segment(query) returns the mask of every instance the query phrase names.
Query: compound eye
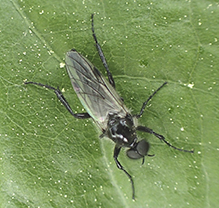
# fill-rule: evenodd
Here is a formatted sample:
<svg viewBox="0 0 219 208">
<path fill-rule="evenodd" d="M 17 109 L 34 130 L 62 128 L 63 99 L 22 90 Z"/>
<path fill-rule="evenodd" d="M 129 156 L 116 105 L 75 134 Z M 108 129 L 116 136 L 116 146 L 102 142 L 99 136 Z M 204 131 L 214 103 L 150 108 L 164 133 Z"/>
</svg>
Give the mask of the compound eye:
<svg viewBox="0 0 219 208">
<path fill-rule="evenodd" d="M 149 149 L 149 143 L 147 141 L 143 140 L 141 140 L 141 141 L 137 143 L 135 147 L 128 150 L 127 149 L 127 153 L 126 151 L 128 157 L 131 159 L 139 159 L 147 155 L 147 153 Z"/>
</svg>

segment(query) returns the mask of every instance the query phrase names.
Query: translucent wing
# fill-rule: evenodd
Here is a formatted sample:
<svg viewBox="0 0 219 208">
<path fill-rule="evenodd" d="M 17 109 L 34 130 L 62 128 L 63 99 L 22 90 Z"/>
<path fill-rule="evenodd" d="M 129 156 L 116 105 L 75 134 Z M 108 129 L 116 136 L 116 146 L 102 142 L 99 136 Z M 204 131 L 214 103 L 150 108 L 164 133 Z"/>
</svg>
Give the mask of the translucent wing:
<svg viewBox="0 0 219 208">
<path fill-rule="evenodd" d="M 121 99 L 115 90 L 109 83 L 101 74 L 96 67 L 92 64 L 84 57 L 79 53 L 73 49 L 71 51 L 67 52 L 66 57 L 66 68 L 70 78 L 73 87 L 76 93 L 82 104 L 91 117 L 96 121 L 102 129 L 106 129 L 107 125 L 107 115 L 110 113 L 116 113 L 122 116 L 126 116 L 127 110 L 123 103 Z"/>
</svg>

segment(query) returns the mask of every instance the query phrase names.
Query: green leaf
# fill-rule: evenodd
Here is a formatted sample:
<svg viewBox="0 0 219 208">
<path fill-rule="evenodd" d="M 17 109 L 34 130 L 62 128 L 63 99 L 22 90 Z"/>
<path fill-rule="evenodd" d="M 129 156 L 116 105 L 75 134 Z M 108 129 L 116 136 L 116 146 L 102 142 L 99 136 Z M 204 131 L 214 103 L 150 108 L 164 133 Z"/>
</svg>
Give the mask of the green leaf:
<svg viewBox="0 0 219 208">
<path fill-rule="evenodd" d="M 217 207 L 219 201 L 217 196 L 218 186 L 219 135 L 218 124 L 218 95 L 219 69 L 218 34 L 219 4 L 215 1 L 109 1 L 71 1 L 13 0 L 1 2 L 1 13 L 0 34 L 1 41 L 0 110 L 0 157 L 1 181 L 0 203 L 2 207 L 151 207 Z M 91 13 L 95 13 L 95 30 L 116 83 L 116 88 L 133 114 L 138 113 L 143 103 L 163 82 L 168 81 L 167 85 L 153 98 L 139 122 L 165 137 L 172 145 L 189 150 L 194 148 L 195 154 L 184 153 L 170 148 L 152 135 L 138 133 L 139 139 L 147 139 L 151 145 L 150 153 L 156 156 L 145 158 L 145 164 L 141 166 L 141 160 L 131 160 L 126 157 L 125 150 L 121 151 L 119 160 L 128 172 L 133 176 L 136 193 L 136 202 L 131 199 L 131 185 L 126 175 L 117 168 L 112 157 L 114 145 L 109 139 L 99 139 L 100 133 L 91 120 L 75 120 L 60 103 L 53 92 L 40 87 L 22 84 L 24 80 L 39 82 L 60 88 L 74 110 L 82 113 L 83 108 L 72 88 L 65 68 L 60 67 L 64 61 L 65 53 L 74 47 L 79 51 L 104 73 L 104 69 L 97 53 L 92 36 L 90 19 Z"/>
</svg>

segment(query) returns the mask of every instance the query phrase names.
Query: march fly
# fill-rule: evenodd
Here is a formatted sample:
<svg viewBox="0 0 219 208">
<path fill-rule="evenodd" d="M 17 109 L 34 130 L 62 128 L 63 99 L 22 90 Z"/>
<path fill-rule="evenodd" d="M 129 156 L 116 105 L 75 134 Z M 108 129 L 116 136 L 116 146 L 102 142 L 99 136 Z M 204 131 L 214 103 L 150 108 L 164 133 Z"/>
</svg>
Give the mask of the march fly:
<svg viewBox="0 0 219 208">
<path fill-rule="evenodd" d="M 106 70 L 108 78 L 108 82 L 105 78 L 93 64 L 82 55 L 74 49 L 66 53 L 66 60 L 65 60 L 67 72 L 69 76 L 72 85 L 79 99 L 87 112 L 85 113 L 74 113 L 69 104 L 59 89 L 48 85 L 34 82 L 25 82 L 25 84 L 32 84 L 41 86 L 53 90 L 61 102 L 74 117 L 80 119 L 92 118 L 102 132 L 99 138 L 107 137 L 113 141 L 115 145 L 113 157 L 118 168 L 126 174 L 130 180 L 132 189 L 132 198 L 135 199 L 135 194 L 134 183 L 132 177 L 121 164 L 118 159 L 119 154 L 122 147 L 128 147 L 127 156 L 132 159 L 142 159 L 142 163 L 143 165 L 145 156 L 153 156 L 148 154 L 149 148 L 149 143 L 145 140 L 138 141 L 136 131 L 140 131 L 152 134 L 171 147 L 177 150 L 185 152 L 193 153 L 193 150 L 186 150 L 175 147 L 165 140 L 165 137 L 155 132 L 151 129 L 147 127 L 135 125 L 134 120 L 140 118 L 143 114 L 147 104 L 157 92 L 167 84 L 165 81 L 143 104 L 139 114 L 133 115 L 130 112 L 124 104 L 123 99 L 118 94 L 115 89 L 115 83 L 100 45 L 98 42 L 94 29 L 94 22 L 93 18 L 94 16 L 92 13 L 91 20 L 91 24 L 92 34 L 101 60 Z"/>
</svg>

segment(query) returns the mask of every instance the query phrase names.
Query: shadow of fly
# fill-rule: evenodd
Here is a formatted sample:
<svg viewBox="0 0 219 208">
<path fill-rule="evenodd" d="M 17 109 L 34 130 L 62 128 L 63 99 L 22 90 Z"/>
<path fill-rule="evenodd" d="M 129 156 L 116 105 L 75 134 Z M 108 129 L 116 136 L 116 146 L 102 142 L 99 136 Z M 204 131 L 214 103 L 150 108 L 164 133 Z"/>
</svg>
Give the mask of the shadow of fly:
<svg viewBox="0 0 219 208">
<path fill-rule="evenodd" d="M 142 163 L 143 165 L 145 156 L 154 156 L 149 154 L 148 155 L 149 147 L 149 143 L 145 140 L 138 141 L 136 131 L 140 131 L 152 134 L 171 147 L 177 150 L 185 152 L 193 153 L 193 150 L 186 150 L 175 147 L 165 140 L 164 136 L 160 135 L 149 128 L 144 126 L 136 126 L 134 122 L 134 118 L 139 119 L 143 114 L 147 104 L 157 92 L 167 84 L 165 81 L 143 104 L 139 114 L 133 115 L 130 112 L 124 104 L 123 99 L 118 94 L 115 89 L 115 83 L 112 75 L 109 69 L 104 55 L 95 33 L 94 28 L 93 13 L 90 19 L 92 19 L 91 23 L 92 33 L 100 58 L 106 70 L 108 78 L 108 82 L 105 78 L 92 63 L 74 49 L 66 53 L 66 60 L 65 60 L 67 72 L 69 76 L 72 85 L 79 99 L 87 112 L 85 113 L 74 113 L 72 109 L 60 90 L 51 86 L 34 82 L 25 82 L 25 84 L 32 84 L 44 87 L 53 90 L 61 102 L 66 108 L 75 118 L 82 119 L 92 118 L 98 126 L 102 132 L 99 138 L 107 137 L 115 143 L 113 157 L 118 168 L 126 174 L 130 180 L 132 189 L 132 198 L 135 199 L 135 192 L 134 183 L 132 177 L 121 164 L 118 159 L 119 154 L 122 147 L 128 147 L 127 156 L 132 159 L 138 159 L 142 158 Z"/>
</svg>

